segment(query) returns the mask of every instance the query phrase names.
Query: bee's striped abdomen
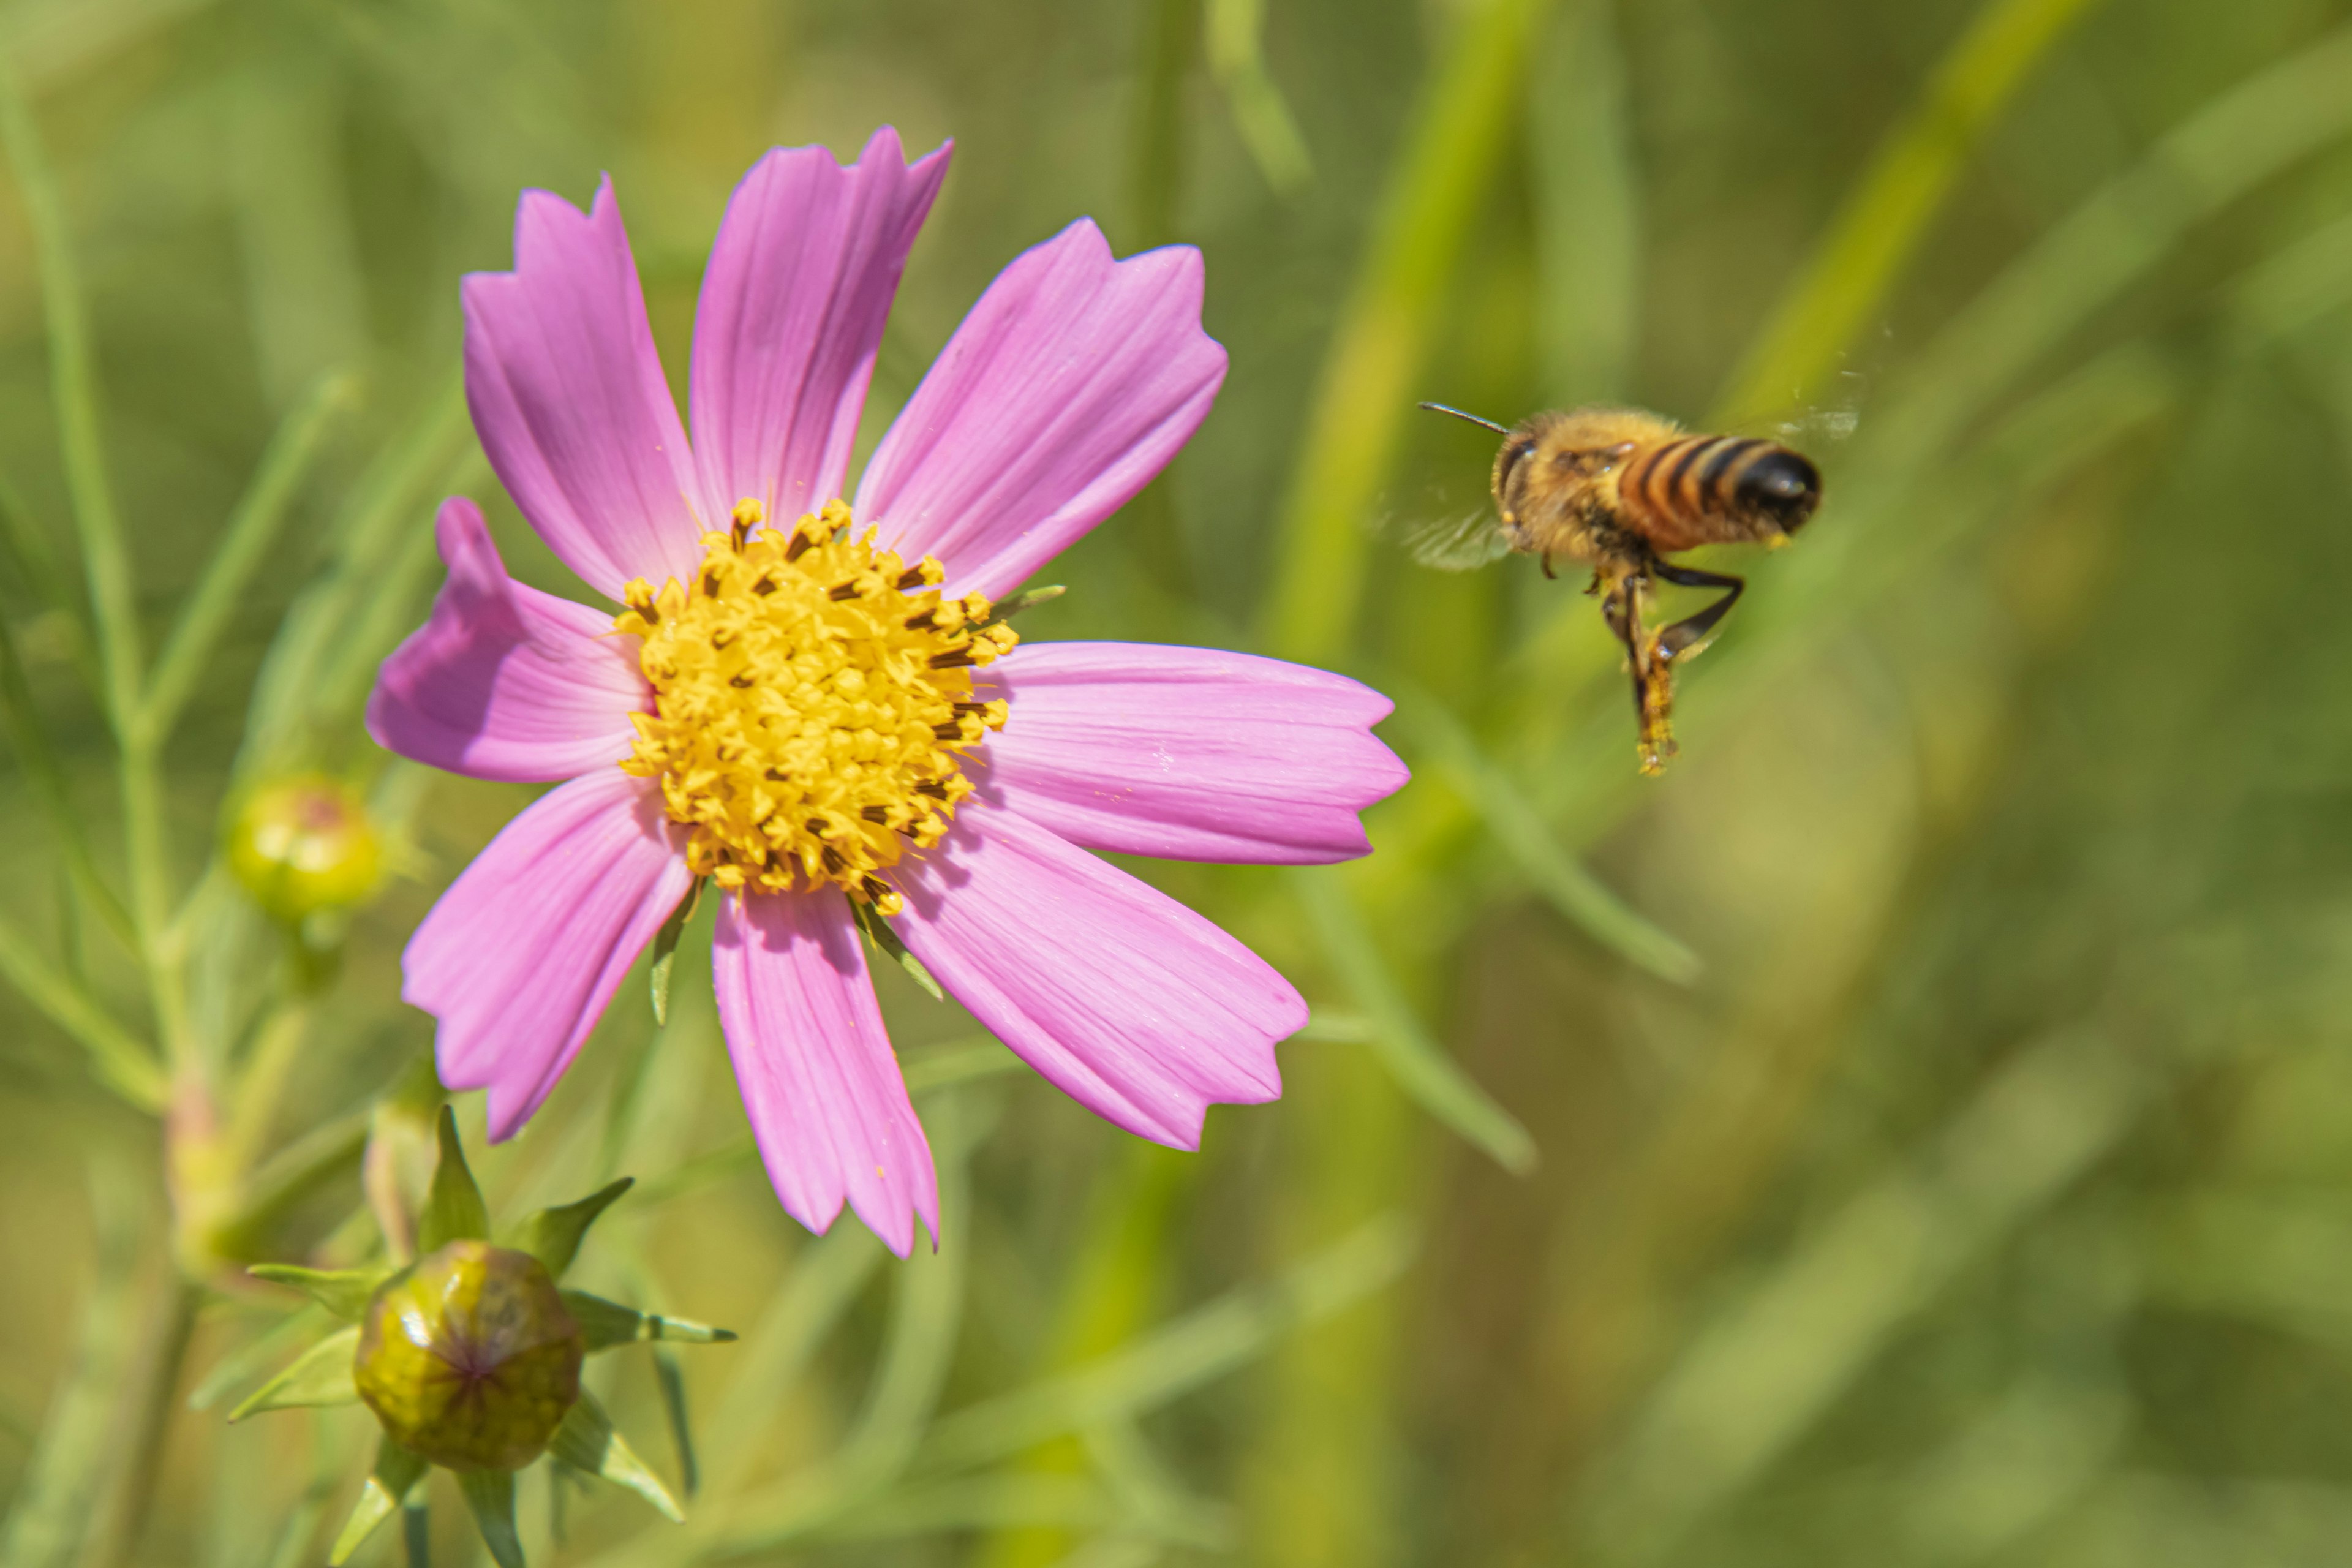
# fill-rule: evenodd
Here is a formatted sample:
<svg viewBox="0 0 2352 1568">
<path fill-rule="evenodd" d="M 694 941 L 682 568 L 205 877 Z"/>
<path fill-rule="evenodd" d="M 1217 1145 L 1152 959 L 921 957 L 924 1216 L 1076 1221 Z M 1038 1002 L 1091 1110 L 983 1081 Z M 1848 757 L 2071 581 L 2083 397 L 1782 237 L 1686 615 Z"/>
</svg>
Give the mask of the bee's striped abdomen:
<svg viewBox="0 0 2352 1568">
<path fill-rule="evenodd" d="M 1787 531 L 1801 523 L 1819 493 L 1819 479 L 1807 460 L 1778 442 L 1748 437 L 1695 436 L 1662 442 L 1634 454 L 1619 474 L 1620 502 L 1654 549 L 1670 553 L 1706 543 L 1753 537 L 1759 529 Z"/>
</svg>

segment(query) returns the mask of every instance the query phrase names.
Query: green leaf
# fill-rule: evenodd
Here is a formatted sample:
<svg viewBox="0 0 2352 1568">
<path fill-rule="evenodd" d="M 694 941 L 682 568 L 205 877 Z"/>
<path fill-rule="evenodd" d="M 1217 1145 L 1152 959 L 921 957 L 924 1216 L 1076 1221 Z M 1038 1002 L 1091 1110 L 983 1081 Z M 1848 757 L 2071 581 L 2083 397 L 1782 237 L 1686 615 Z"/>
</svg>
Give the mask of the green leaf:
<svg viewBox="0 0 2352 1568">
<path fill-rule="evenodd" d="M 634 1491 L 673 1522 L 684 1522 L 683 1510 L 656 1475 L 640 1459 L 614 1428 L 609 1418 L 593 1396 L 583 1390 L 554 1436 L 550 1451 L 564 1463 Z"/>
<path fill-rule="evenodd" d="M 667 1026 L 671 977 L 677 949 L 684 931 L 698 908 L 707 879 L 697 878 L 686 896 L 659 928 L 652 946 L 653 959 L 649 973 L 652 1007 L 657 1025 Z"/>
<path fill-rule="evenodd" d="M 1984 139 L 2027 75 L 2097 0 L 1989 0 L 1940 61 L 1927 85 L 1880 144 L 1867 170 L 1852 188 L 1819 247 L 1744 357 L 1721 401 L 1722 424 L 1746 420 L 1811 400 L 1866 325 L 1884 318 L 1885 303 Z"/>
<path fill-rule="evenodd" d="M 1027 589 L 993 603 L 989 618 L 990 623 L 1002 622 L 1031 607 L 1057 599 L 1068 592 L 1066 585 L 1054 584 Z"/>
<path fill-rule="evenodd" d="M 297 1343 L 309 1344 L 316 1335 L 331 1331 L 330 1320 L 315 1303 L 307 1303 L 224 1356 L 191 1392 L 187 1403 L 189 1409 L 201 1411 L 215 1405 L 236 1387 L 258 1375 L 265 1366 L 275 1364 Z"/>
<path fill-rule="evenodd" d="M 739 1337 L 731 1331 L 655 1314 L 647 1314 L 582 1291 L 567 1289 L 559 1292 L 566 1307 L 583 1331 L 589 1352 L 641 1341 L 665 1341 L 696 1343 L 729 1342 Z"/>
<path fill-rule="evenodd" d="M 551 1277 L 560 1279 L 573 1261 L 584 1234 L 601 1214 L 635 1184 L 635 1177 L 622 1177 L 583 1198 L 569 1205 L 541 1210 L 528 1218 L 514 1240 L 514 1246 L 538 1258 Z"/>
<path fill-rule="evenodd" d="M 150 744 L 162 744 L 184 710 L 256 571 L 261 567 L 290 510 L 290 505 L 318 455 L 333 417 L 354 401 L 354 383 L 345 375 L 320 380 L 286 417 L 265 453 L 252 482 L 158 657 L 138 721 Z"/>
<path fill-rule="evenodd" d="M 250 1267 L 247 1272 L 257 1278 L 301 1290 L 344 1322 L 359 1322 L 373 1292 L 394 1272 L 389 1267 L 341 1270 L 320 1270 L 290 1265 L 261 1264 Z"/>
<path fill-rule="evenodd" d="M 1535 805 L 1453 714 L 1434 698 L 1392 678 L 1382 684 L 1398 703 L 1395 719 L 1479 812 L 1489 833 L 1510 853 L 1512 864 L 1558 911 L 1600 943 L 1663 979 L 1685 985 L 1696 978 L 1703 963 L 1687 946 L 1642 916 L 1562 847 Z"/>
<path fill-rule="evenodd" d="M 688 1498 L 694 1496 L 699 1486 L 699 1470 L 687 1403 L 682 1362 L 674 1352 L 662 1345 L 652 1352 L 656 1382 L 680 1472 L 681 1489 Z"/>
<path fill-rule="evenodd" d="M 428 1254 L 456 1239 L 488 1239 L 490 1231 L 488 1209 L 465 1158 L 451 1107 L 442 1106 L 438 1122 L 439 1157 L 419 1226 L 417 1246 L 420 1254 Z"/>
<path fill-rule="evenodd" d="M 485 1542 L 499 1568 L 525 1568 L 525 1561 L 515 1521 L 513 1473 L 506 1471 L 471 1471 L 457 1473 L 458 1485 Z"/>
<path fill-rule="evenodd" d="M 942 988 L 923 964 L 908 951 L 887 920 L 868 903 L 852 899 L 851 905 L 854 919 L 876 948 L 900 965 L 918 985 L 937 1000 L 945 1000 Z"/>
<path fill-rule="evenodd" d="M 359 1397 L 353 1375 L 353 1363 L 361 1331 L 356 1325 L 342 1329 L 313 1345 L 283 1371 L 232 1409 L 227 1418 L 232 1424 L 253 1414 L 281 1408 L 337 1405 L 356 1401 Z"/>
<path fill-rule="evenodd" d="M 425 1459 L 386 1437 L 380 1444 L 377 1459 L 353 1510 L 333 1544 L 329 1560 L 330 1568 L 340 1568 L 391 1514 L 397 1510 L 407 1494 L 425 1475 L 428 1467 Z"/>
<path fill-rule="evenodd" d="M 1426 1111 L 1516 1174 L 1532 1171 L 1538 1160 L 1534 1142 L 1524 1127 L 1465 1073 L 1429 1034 L 1395 982 L 1342 878 L 1319 868 L 1293 872 L 1293 885 L 1332 966 L 1372 1025 L 1371 1047 L 1405 1092 Z"/>
</svg>

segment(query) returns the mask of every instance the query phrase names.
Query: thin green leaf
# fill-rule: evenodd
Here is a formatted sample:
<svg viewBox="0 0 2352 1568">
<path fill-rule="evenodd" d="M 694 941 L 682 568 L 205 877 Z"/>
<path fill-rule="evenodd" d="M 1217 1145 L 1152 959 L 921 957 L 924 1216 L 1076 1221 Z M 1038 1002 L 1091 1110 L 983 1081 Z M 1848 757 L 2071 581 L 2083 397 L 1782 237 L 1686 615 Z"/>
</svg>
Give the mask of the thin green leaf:
<svg viewBox="0 0 2352 1568">
<path fill-rule="evenodd" d="M 1518 114 L 1527 59 L 1554 0 L 1486 0 L 1457 7 L 1454 36 L 1413 112 L 1355 284 L 1332 337 L 1275 529 L 1276 562 L 1261 628 L 1262 640 L 1274 653 L 1306 662 L 1333 663 L 1350 644 L 1367 576 L 1370 538 L 1362 523 L 1387 482 L 1441 300 L 1476 226 L 1475 215 L 1504 160 Z"/>
<path fill-rule="evenodd" d="M 684 1511 L 664 1484 L 619 1436 L 599 1403 L 583 1389 L 554 1436 L 550 1451 L 562 1462 L 636 1493 L 672 1522 L 684 1522 Z"/>
<path fill-rule="evenodd" d="M 1226 96 L 1234 125 L 1262 175 L 1277 193 L 1289 194 L 1306 184 L 1312 175 L 1312 160 L 1288 106 L 1265 63 L 1262 45 L 1265 0 L 1206 0 L 1205 52 L 1212 73 Z"/>
<path fill-rule="evenodd" d="M 354 401 L 355 383 L 346 375 L 323 378 L 286 416 L 263 456 L 252 481 L 159 655 L 138 719 L 144 743 L 157 746 L 167 738 L 218 643 L 237 602 L 288 517 L 291 502 L 313 464 L 333 417 Z"/>
<path fill-rule="evenodd" d="M 1560 408 L 1624 397 L 1649 271 L 1643 264 L 1641 190 L 1627 75 L 1615 5 L 1586 3 L 1562 6 L 1540 45 L 1528 56 L 1527 163 L 1535 228 L 1538 315 L 1535 339 L 1542 346 L 1545 403 Z"/>
<path fill-rule="evenodd" d="M 1293 871 L 1291 884 L 1331 966 L 1373 1026 L 1371 1046 L 1396 1081 L 1423 1110 L 1515 1173 L 1525 1174 L 1537 1165 L 1537 1148 L 1525 1128 L 1462 1071 L 1430 1036 L 1394 982 L 1341 875 L 1319 869 Z"/>
<path fill-rule="evenodd" d="M 118 1454 L 120 1395 L 134 1373 L 141 1300 L 137 1281 L 142 1261 L 142 1222 L 149 1204 L 120 1160 L 100 1157 L 90 1162 L 90 1193 L 97 1247 L 96 1269 L 87 1293 L 76 1303 L 79 1324 L 70 1361 L 46 1413 L 7 1506 L 5 1526 L 0 1526 L 0 1560 L 14 1568 L 63 1568 L 77 1562 L 101 1500 L 100 1492 Z"/>
<path fill-rule="evenodd" d="M 1370 1223 L 1335 1245 L 1310 1257 L 1274 1281 L 1243 1288 L 1070 1374 L 960 1409 L 937 1422 L 922 1445 L 921 1468 L 926 1471 L 966 1468 L 1013 1454 L 1052 1437 L 1146 1413 L 1241 1365 L 1288 1331 L 1338 1311 L 1395 1280 L 1415 1252 L 1411 1230 L 1391 1215 Z"/>
<path fill-rule="evenodd" d="M 677 948 L 685 929 L 697 911 L 708 879 L 697 878 L 685 896 L 658 930 L 652 945 L 652 961 L 649 973 L 652 1008 L 657 1026 L 667 1025 L 671 977 Z"/>
<path fill-rule="evenodd" d="M 314 1302 L 307 1302 L 226 1356 L 208 1372 L 188 1396 L 188 1408 L 200 1411 L 211 1408 L 238 1385 L 262 1375 L 265 1368 L 278 1364 L 294 1345 L 309 1343 L 330 1328 L 332 1318 Z"/>
<path fill-rule="evenodd" d="M 0 972 L 34 1006 L 84 1047 L 100 1080 L 133 1105 L 149 1112 L 160 1112 L 168 1101 L 168 1081 L 152 1051 L 121 1026 L 82 989 L 36 952 L 23 936 L 5 921 L 0 921 Z"/>
<path fill-rule="evenodd" d="M 1023 590 L 993 604 L 990 616 L 990 623 L 1005 621 L 1027 609 L 1063 597 L 1068 591 L 1066 585 L 1053 584 Z"/>
<path fill-rule="evenodd" d="M 354 631 L 373 604 L 404 582 L 404 560 L 420 548 L 430 560 L 433 531 L 419 516 L 438 486 L 473 458 L 461 376 L 453 373 L 435 395 L 371 463 L 325 531 L 335 545 L 331 563 L 299 595 L 271 643 L 247 705 L 244 739 L 232 774 L 236 784 L 306 762 L 311 728 L 323 710 L 322 679 L 355 659 L 372 669 L 383 650 L 354 646 Z"/>
<path fill-rule="evenodd" d="M 352 1369 L 361 1331 L 356 1325 L 337 1331 L 305 1352 L 296 1361 L 231 1410 L 226 1419 L 233 1424 L 251 1415 L 282 1408 L 334 1405 L 355 1402 L 359 1396 Z"/>
<path fill-rule="evenodd" d="M 0 58 L 0 139 L 14 167 L 37 258 L 50 363 L 51 390 L 65 473 L 96 620 L 106 709 L 120 737 L 129 735 L 138 711 L 141 656 L 135 587 L 104 455 L 96 361 L 61 195 L 37 124 L 8 61 Z"/>
<path fill-rule="evenodd" d="M 396 1509 L 429 1468 L 425 1460 L 386 1437 L 381 1441 L 377 1459 L 353 1510 L 333 1544 L 329 1560 L 330 1568 L 340 1568 Z"/>
<path fill-rule="evenodd" d="M 583 1330 L 591 1353 L 627 1343 L 654 1341 L 696 1343 L 730 1342 L 739 1337 L 731 1331 L 711 1327 L 684 1320 L 646 1313 L 576 1289 L 560 1291 L 563 1303 Z"/>
<path fill-rule="evenodd" d="M 46 535 L 19 491 L 0 475 L 0 553 L 46 615 L 64 627 L 68 656 L 91 691 L 100 691 L 101 679 L 81 605 Z"/>
<path fill-rule="evenodd" d="M 254 1277 L 301 1290 L 335 1317 L 346 1322 L 360 1322 L 375 1290 L 394 1272 L 387 1267 L 338 1270 L 319 1270 L 298 1266 L 266 1263 L 251 1266 L 247 1271 Z"/>
<path fill-rule="evenodd" d="M 876 948 L 900 966 L 917 984 L 936 1000 L 945 1000 L 943 989 L 923 964 L 908 951 L 884 917 L 868 903 L 853 899 L 850 902 L 854 920 Z"/>
<path fill-rule="evenodd" d="M 699 1486 L 699 1469 L 688 1405 L 682 1359 L 666 1346 L 656 1346 L 651 1354 L 665 1416 L 680 1473 L 681 1489 L 691 1499 Z"/>
<path fill-rule="evenodd" d="M 5 618 L 0 616 L 0 723 L 63 854 L 75 892 L 93 908 L 131 951 L 138 951 L 137 932 L 128 912 L 98 869 L 90 851 L 82 812 L 78 810 L 32 690 L 15 636 Z"/>
<path fill-rule="evenodd" d="M 983 1038 L 977 1043 L 960 1047 L 930 1049 L 905 1059 L 901 1068 L 910 1094 L 929 1093 L 953 1085 L 1025 1070 L 1027 1064 L 993 1038 Z"/>
<path fill-rule="evenodd" d="M 509 1471 L 469 1471 L 457 1474 L 458 1486 L 489 1552 L 499 1568 L 525 1568 L 525 1560 L 516 1526 L 514 1476 Z"/>
<path fill-rule="evenodd" d="M 1511 862 L 1558 910 L 1598 942 L 1649 972 L 1676 984 L 1689 984 L 1704 967 L 1696 954 L 1670 934 L 1647 921 L 1561 847 L 1534 805 L 1443 703 L 1391 677 L 1381 683 L 1399 704 L 1393 720 L 1431 757 L 1478 811 L 1490 834 L 1511 854 Z"/>
<path fill-rule="evenodd" d="M 419 1218 L 417 1247 L 420 1254 L 429 1254 L 456 1239 L 489 1239 L 490 1226 L 487 1206 L 465 1158 L 452 1109 L 445 1103 L 440 1110 L 437 1125 L 439 1156 L 425 1208 Z"/>
<path fill-rule="evenodd" d="M 1887 299 L 1983 139 L 2031 70 L 2097 0 L 1988 0 L 1885 140 L 1840 210 L 1819 247 L 1749 349 L 1719 403 L 1719 425 L 1747 420 L 1812 400 L 1858 334 L 1882 314 Z"/>
<path fill-rule="evenodd" d="M 622 1177 L 572 1204 L 540 1210 L 528 1218 L 513 1244 L 539 1259 L 551 1277 L 560 1279 L 574 1260 L 583 1237 L 597 1218 L 635 1184 L 633 1177 Z"/>
</svg>

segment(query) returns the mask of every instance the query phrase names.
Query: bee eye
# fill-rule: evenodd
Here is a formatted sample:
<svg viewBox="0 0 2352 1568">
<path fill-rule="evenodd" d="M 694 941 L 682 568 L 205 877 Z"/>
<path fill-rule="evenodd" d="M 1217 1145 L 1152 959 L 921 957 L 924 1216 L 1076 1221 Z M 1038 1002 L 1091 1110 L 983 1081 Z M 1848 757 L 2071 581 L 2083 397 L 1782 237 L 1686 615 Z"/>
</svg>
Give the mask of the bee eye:
<svg viewBox="0 0 2352 1568">
<path fill-rule="evenodd" d="M 1533 440 L 1522 440 L 1507 448 L 1500 482 L 1507 486 L 1520 464 L 1535 451 L 1536 444 Z"/>
</svg>

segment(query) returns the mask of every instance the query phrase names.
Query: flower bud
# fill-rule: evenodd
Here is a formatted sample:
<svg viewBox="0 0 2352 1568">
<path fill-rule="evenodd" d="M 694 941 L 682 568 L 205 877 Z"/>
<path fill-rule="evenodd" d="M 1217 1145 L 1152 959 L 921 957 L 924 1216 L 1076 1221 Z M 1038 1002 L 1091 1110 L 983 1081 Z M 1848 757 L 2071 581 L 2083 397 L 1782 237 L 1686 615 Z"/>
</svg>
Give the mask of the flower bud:
<svg viewBox="0 0 2352 1568">
<path fill-rule="evenodd" d="M 394 1441 L 431 1461 L 459 1471 L 518 1470 L 543 1452 L 579 1395 L 585 1339 L 544 1267 L 528 1253 L 460 1239 L 446 1245 L 379 1289 L 366 1310 L 353 1372 L 359 1392 Z"/>
<path fill-rule="evenodd" d="M 263 786 L 248 798 L 231 828 L 228 847 L 230 868 L 267 912 L 292 924 L 316 911 L 355 905 L 375 888 L 382 867 L 381 843 L 358 795 L 344 783 L 321 774 L 307 774 Z"/>
</svg>

